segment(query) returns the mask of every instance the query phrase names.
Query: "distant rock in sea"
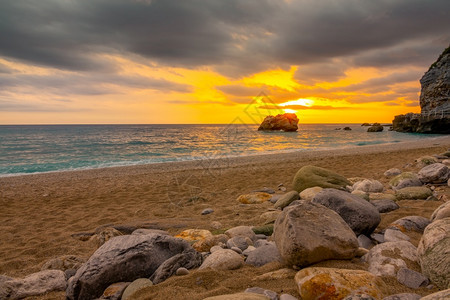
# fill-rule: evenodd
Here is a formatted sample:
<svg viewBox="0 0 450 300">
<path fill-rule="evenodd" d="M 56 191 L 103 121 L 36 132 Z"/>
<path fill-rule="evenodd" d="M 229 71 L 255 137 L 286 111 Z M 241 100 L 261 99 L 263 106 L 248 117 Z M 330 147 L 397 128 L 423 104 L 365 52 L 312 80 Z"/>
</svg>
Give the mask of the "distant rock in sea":
<svg viewBox="0 0 450 300">
<path fill-rule="evenodd" d="M 260 125 L 258 129 L 260 131 L 284 131 L 286 132 L 297 131 L 298 127 L 298 117 L 293 113 L 286 113 L 284 114 L 280 114 L 276 116 L 267 116 Z"/>
<path fill-rule="evenodd" d="M 393 130 L 401 132 L 436 133 L 441 133 L 450 134 L 450 47 L 447 47 L 439 57 L 436 62 L 431 65 L 429 69 L 420 80 L 421 86 L 420 104 L 421 110 L 421 114 L 411 113 L 403 115 L 396 115 L 393 121 Z"/>
</svg>

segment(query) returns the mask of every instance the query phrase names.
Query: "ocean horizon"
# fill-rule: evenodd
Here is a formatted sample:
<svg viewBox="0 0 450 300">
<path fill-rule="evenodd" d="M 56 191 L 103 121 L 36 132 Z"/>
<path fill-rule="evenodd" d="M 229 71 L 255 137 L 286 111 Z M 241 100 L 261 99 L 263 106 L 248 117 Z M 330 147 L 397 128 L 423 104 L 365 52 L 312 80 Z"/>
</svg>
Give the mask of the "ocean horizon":
<svg viewBox="0 0 450 300">
<path fill-rule="evenodd" d="M 437 134 L 429 135 L 388 131 L 387 126 L 383 132 L 367 132 L 367 127 L 352 123 L 345 124 L 299 124 L 298 132 L 271 132 L 257 131 L 258 125 L 254 124 L 77 124 L 55 125 L 0 125 L 0 177 L 52 172 L 104 168 L 158 163 L 247 156 L 262 154 L 355 147 L 367 145 L 379 145 L 426 139 L 441 136 Z M 349 131 L 342 130 L 348 126 L 353 130 Z"/>
</svg>

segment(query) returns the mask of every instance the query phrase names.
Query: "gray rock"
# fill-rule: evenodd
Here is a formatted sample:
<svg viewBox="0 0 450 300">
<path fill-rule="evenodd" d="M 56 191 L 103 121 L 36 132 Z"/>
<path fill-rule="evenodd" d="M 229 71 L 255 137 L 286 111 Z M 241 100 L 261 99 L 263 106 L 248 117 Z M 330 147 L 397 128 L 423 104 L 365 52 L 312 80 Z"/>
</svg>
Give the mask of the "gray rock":
<svg viewBox="0 0 450 300">
<path fill-rule="evenodd" d="M 30 275 L 22 279 L 16 279 L 5 281 L 0 283 L 0 299 L 21 299 L 27 297 L 37 296 L 46 293 L 54 291 L 65 291 L 67 284 L 64 272 L 60 270 L 45 270 Z"/>
<path fill-rule="evenodd" d="M 218 245 L 216 245 L 210 248 L 210 253 L 214 253 L 216 251 L 224 249 Z"/>
<path fill-rule="evenodd" d="M 442 183 L 447 182 L 450 176 L 450 169 L 445 165 L 441 163 L 437 163 L 426 166 L 419 171 L 418 176 L 420 180 L 424 183 Z"/>
<path fill-rule="evenodd" d="M 268 238 L 266 235 L 262 234 L 256 234 L 255 237 L 256 235 L 256 240 L 262 240 L 260 239 L 265 240 Z"/>
<path fill-rule="evenodd" d="M 447 290 L 440 291 L 426 296 L 420 299 L 423 300 L 443 300 L 450 299 L 450 289 L 445 289 Z"/>
<path fill-rule="evenodd" d="M 431 221 L 433 221 L 445 218 L 450 217 L 450 201 L 447 201 L 441 205 L 433 212 L 431 217 Z"/>
<path fill-rule="evenodd" d="M 275 190 L 272 189 L 267 187 L 263 187 L 265 188 L 258 189 L 251 192 L 262 192 L 270 194 L 275 194 Z"/>
<path fill-rule="evenodd" d="M 383 243 L 385 242 L 384 235 L 379 233 L 372 233 L 371 236 L 371 238 L 375 241 L 379 243 Z"/>
<path fill-rule="evenodd" d="M 175 274 L 178 276 L 184 276 L 189 275 L 190 271 L 187 269 L 183 267 L 177 269 Z"/>
<path fill-rule="evenodd" d="M 237 269 L 243 266 L 244 262 L 243 257 L 232 250 L 228 249 L 222 249 L 216 251 L 206 258 L 202 265 L 201 265 L 199 269 L 203 269 L 210 268 L 216 270 L 232 270 Z"/>
<path fill-rule="evenodd" d="M 419 233 L 423 233 L 424 229 L 430 224 L 430 220 L 424 217 L 420 216 L 406 216 L 395 221 L 388 226 L 388 228 L 397 229 L 403 232 L 409 232 L 414 231 Z"/>
<path fill-rule="evenodd" d="M 41 270 L 59 270 L 64 271 L 68 269 L 73 269 L 77 270 L 86 260 L 82 258 L 72 255 L 65 255 L 57 258 L 53 258 L 42 265 Z"/>
<path fill-rule="evenodd" d="M 124 281 L 132 281 L 138 278 L 149 277 L 168 259 L 178 254 L 188 251 L 193 251 L 192 248 L 186 241 L 166 235 L 153 233 L 146 235 L 126 235 L 113 238 L 100 247 L 78 271 L 70 280 L 66 293 L 68 299 L 87 299 L 99 297 L 104 289 L 108 287 L 112 283 Z"/>
<path fill-rule="evenodd" d="M 410 238 L 399 230 L 397 229 L 386 229 L 384 235 L 385 242 L 390 242 L 405 241 L 409 241 L 410 239 Z"/>
<path fill-rule="evenodd" d="M 324 189 L 314 197 L 312 202 L 314 203 L 323 205 L 337 212 L 357 235 L 363 234 L 368 235 L 377 227 L 381 220 L 379 212 L 373 205 L 357 196 L 351 194 L 347 192 L 334 189 Z"/>
<path fill-rule="evenodd" d="M 156 229 L 152 229 L 140 228 L 135 230 L 130 234 L 135 235 L 141 235 L 152 234 L 156 233 L 157 234 L 170 235 L 167 231 Z"/>
<path fill-rule="evenodd" d="M 359 235 L 357 238 L 359 246 L 366 249 L 371 249 L 374 245 L 374 244 L 371 239 L 364 235 Z"/>
<path fill-rule="evenodd" d="M 300 197 L 298 192 L 296 191 L 290 191 L 282 196 L 275 204 L 274 207 L 282 209 L 290 204 L 294 201 L 299 199 Z"/>
<path fill-rule="evenodd" d="M 131 282 L 119 282 L 111 285 L 106 289 L 105 290 L 100 298 L 100 300 L 121 300 L 122 298 L 123 293 L 130 283 Z"/>
<path fill-rule="evenodd" d="M 11 277 L 5 275 L 1 275 L 0 273 L 0 284 L 4 282 L 14 280 L 14 279 L 15 278 Z"/>
<path fill-rule="evenodd" d="M 71 278 L 71 277 L 75 275 L 77 270 L 73 269 L 68 269 L 64 271 L 65 275 L 67 280 Z"/>
<path fill-rule="evenodd" d="M 397 273 L 397 278 L 398 282 L 410 288 L 415 289 L 419 288 L 420 287 L 426 286 L 429 284 L 429 280 L 425 276 L 418 272 L 411 270 L 407 268 L 400 268 Z"/>
<path fill-rule="evenodd" d="M 278 296 L 276 292 L 275 292 L 258 287 L 250 287 L 252 288 L 247 288 L 245 291 L 245 293 L 249 293 L 260 294 L 265 296 L 269 298 L 267 299 L 274 300 L 278 300 Z"/>
<path fill-rule="evenodd" d="M 394 189 L 399 189 L 403 187 L 407 187 L 409 183 L 410 184 L 415 184 L 412 186 L 418 186 L 422 185 L 422 182 L 421 182 L 416 174 L 411 172 L 404 172 L 392 178 L 389 182 L 390 186 Z M 401 187 L 398 186 L 403 186 Z"/>
<path fill-rule="evenodd" d="M 253 245 L 253 243 L 251 239 L 247 237 L 243 236 L 236 236 L 229 239 L 226 244 L 229 249 L 236 247 L 243 251 L 249 247 L 247 246 Z"/>
<path fill-rule="evenodd" d="M 265 240 L 257 240 L 254 244 L 254 245 L 256 248 L 261 247 L 266 245 L 270 245 L 275 243 Z"/>
<path fill-rule="evenodd" d="M 319 186 L 317 187 L 328 188 L 345 189 L 345 187 L 351 184 L 346 178 L 332 171 L 323 168 L 312 166 L 304 166 L 297 172 L 294 178 L 293 183 L 294 190 L 300 193 L 307 188 L 314 187 Z"/>
<path fill-rule="evenodd" d="M 310 203 L 306 203 L 295 206 L 285 208 L 275 223 L 273 237 L 282 258 L 287 264 L 301 266 L 306 266 L 323 260 L 334 259 L 348 259 L 354 257 L 358 249 L 358 244 L 357 239 L 354 233 L 351 229 L 337 213 L 321 205 Z"/>
<path fill-rule="evenodd" d="M 407 267 L 410 264 L 417 264 L 418 260 L 416 247 L 407 241 L 400 241 L 398 242 L 387 242 L 377 245 L 371 249 L 365 258 L 369 265 L 368 271 L 377 276 L 388 276 L 395 277 L 399 269 Z"/>
<path fill-rule="evenodd" d="M 250 226 L 236 226 L 238 227 L 234 227 L 226 231 L 225 234 L 231 238 L 237 236 L 244 236 L 249 238 L 253 241 L 257 240 L 256 239 L 256 236 L 254 232 Z"/>
<path fill-rule="evenodd" d="M 389 199 L 386 199 L 382 200 L 371 200 L 370 203 L 376 207 L 379 213 L 384 213 L 388 212 L 393 211 L 399 208 L 399 205 L 394 201 Z"/>
<path fill-rule="evenodd" d="M 247 257 L 248 257 L 249 254 L 256 249 L 254 246 L 249 246 L 246 250 L 242 252 L 243 255 Z"/>
<path fill-rule="evenodd" d="M 422 186 L 422 182 L 417 178 L 418 179 L 407 179 L 401 180 L 395 188 L 396 190 L 401 189 L 407 187 Z"/>
<path fill-rule="evenodd" d="M 279 252 L 278 249 L 274 243 L 271 244 L 256 248 L 255 250 L 249 253 L 247 258 L 246 263 L 257 267 L 260 267 L 269 263 L 276 261 L 281 261 L 281 257 Z"/>
<path fill-rule="evenodd" d="M 443 289 L 450 288 L 450 257 L 449 253 L 450 245 L 450 218 L 442 218 L 444 219 L 437 220 L 428 225 L 425 230 L 419 243 L 418 252 L 422 273 L 430 279 L 432 283 L 436 285 L 438 288 Z"/>
<path fill-rule="evenodd" d="M 375 180 L 364 179 L 364 180 L 356 182 L 353 186 L 353 190 L 359 190 L 368 193 L 380 193 L 384 191 L 384 187 L 383 186 L 379 181 Z"/>
<path fill-rule="evenodd" d="M 273 194 L 270 200 L 269 201 L 273 204 L 274 204 L 284 195 L 282 194 Z"/>
<path fill-rule="evenodd" d="M 204 209 L 201 213 L 201 215 L 207 215 L 212 213 L 215 211 L 211 208 L 208 208 Z"/>
<path fill-rule="evenodd" d="M 318 186 L 314 187 L 311 187 L 304 190 L 299 194 L 301 200 L 305 200 L 309 202 L 312 201 L 316 194 L 323 190 L 323 188 Z"/>
<path fill-rule="evenodd" d="M 401 170 L 397 168 L 392 168 L 384 172 L 384 176 L 387 177 L 391 177 L 401 174 Z"/>
<path fill-rule="evenodd" d="M 124 291 L 121 299 L 123 300 L 134 299 L 133 295 L 137 292 L 142 289 L 153 285 L 152 281 L 146 278 L 139 278 L 130 283 Z"/>
<path fill-rule="evenodd" d="M 428 197 L 433 195 L 431 190 L 428 188 L 424 186 L 418 186 L 414 187 L 407 187 L 397 190 L 395 195 L 397 200 L 423 200 L 428 198 Z"/>
<path fill-rule="evenodd" d="M 231 247 L 230 249 L 234 251 L 239 254 L 242 254 L 243 252 L 240 248 L 236 247 Z"/>
<path fill-rule="evenodd" d="M 176 273 L 177 270 L 183 267 L 189 269 L 197 268 L 202 264 L 203 260 L 202 255 L 193 249 L 188 249 L 183 252 L 175 255 L 163 262 L 153 274 L 150 279 L 155 285 L 162 282 Z"/>
<path fill-rule="evenodd" d="M 299 299 L 291 295 L 287 294 L 282 294 L 281 296 L 280 294 L 279 300 L 297 300 Z"/>
<path fill-rule="evenodd" d="M 422 298 L 420 295 L 413 293 L 402 293 L 400 294 L 391 295 L 389 296 L 382 299 L 384 300 L 418 300 Z"/>
<path fill-rule="evenodd" d="M 366 294 L 353 294 L 344 298 L 343 300 L 376 300 L 375 298 L 370 295 Z"/>
</svg>

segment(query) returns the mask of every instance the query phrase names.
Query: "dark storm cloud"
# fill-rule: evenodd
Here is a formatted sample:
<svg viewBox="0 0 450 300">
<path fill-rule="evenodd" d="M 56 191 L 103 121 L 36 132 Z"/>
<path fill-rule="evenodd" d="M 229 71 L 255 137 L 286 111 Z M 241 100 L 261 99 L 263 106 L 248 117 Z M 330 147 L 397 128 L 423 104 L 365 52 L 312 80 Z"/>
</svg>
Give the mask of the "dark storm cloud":
<svg viewBox="0 0 450 300">
<path fill-rule="evenodd" d="M 311 0 L 300 1 L 258 0 L 239 1 L 199 0 L 155 0 L 151 1 L 97 0 L 62 1 L 58 0 L 0 1 L 0 55 L 37 64 L 72 70 L 97 70 L 106 68 L 111 64 L 100 55 L 109 53 L 122 54 L 133 53 L 165 65 L 189 67 L 214 66 L 218 69 L 236 75 L 272 65 L 291 64 L 305 65 L 331 58 L 348 58 L 360 65 L 373 65 L 410 63 L 420 56 L 428 63 L 442 50 L 443 45 L 448 43 L 450 23 L 450 2 L 446 0 L 429 0 L 370 1 L 366 0 L 319 1 Z M 403 48 L 394 46 L 414 41 L 409 49 L 415 53 L 402 59 Z M 427 43 L 430 39 L 439 42 L 420 48 L 417 42 Z M 384 49 L 391 56 L 380 55 Z"/>
<path fill-rule="evenodd" d="M 360 83 L 354 84 L 339 88 L 338 90 L 343 91 L 350 91 L 354 92 L 359 91 L 374 92 L 378 92 L 386 90 L 390 90 L 392 85 L 412 81 L 417 82 L 418 78 L 418 74 L 414 72 L 408 71 L 409 72 L 394 73 L 387 76 L 369 79 Z"/>
</svg>

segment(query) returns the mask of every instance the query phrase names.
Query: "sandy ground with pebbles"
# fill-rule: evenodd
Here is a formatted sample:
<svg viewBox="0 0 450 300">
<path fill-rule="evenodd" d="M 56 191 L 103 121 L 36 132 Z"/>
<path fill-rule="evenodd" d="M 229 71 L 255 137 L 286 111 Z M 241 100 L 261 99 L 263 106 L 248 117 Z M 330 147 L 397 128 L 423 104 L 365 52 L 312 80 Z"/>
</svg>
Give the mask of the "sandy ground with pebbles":
<svg viewBox="0 0 450 300">
<path fill-rule="evenodd" d="M 315 165 L 333 170 L 347 177 L 361 177 L 377 179 L 387 185 L 388 180 L 382 175 L 387 169 L 395 167 L 405 171 L 418 171 L 413 161 L 421 156 L 441 153 L 450 148 L 450 137 L 442 137 L 423 141 L 359 147 L 335 150 L 305 151 L 278 154 L 196 161 L 52 173 L 0 178 L 0 274 L 16 277 L 23 277 L 39 270 L 48 259 L 68 254 L 89 257 L 96 249 L 96 243 L 92 241 L 81 241 L 72 237 L 73 233 L 92 232 L 100 226 L 111 224 L 139 225 L 144 223 L 152 227 L 164 229 L 174 234 L 188 228 L 215 229 L 210 225 L 214 221 L 220 221 L 222 230 L 239 225 L 261 225 L 260 215 L 273 206 L 268 203 L 253 205 L 240 205 L 235 199 L 241 194 L 265 187 L 276 189 L 281 182 L 290 191 L 293 177 L 299 168 L 305 165 Z M 280 268 L 276 263 L 260 268 L 246 267 L 233 271 L 198 271 L 184 277 L 174 277 L 142 294 L 143 299 L 201 299 L 207 296 L 239 292 L 250 286 L 258 286 L 278 292 L 286 292 L 298 297 L 298 293 L 292 278 L 269 280 L 252 280 L 258 275 Z M 409 201 L 400 201 L 400 209 L 382 216 L 382 222 L 377 230 L 383 229 L 391 222 L 404 216 L 417 215 L 428 217 L 443 202 Z M 323 262 L 317 265 L 357 269 L 368 267 L 357 260 Z M 409 292 L 428 294 L 434 291 L 423 288 L 414 291 L 386 278 L 389 287 L 386 293 Z M 64 299 L 64 292 L 54 292 L 36 299 Z M 450 198 L 449 187 L 438 187 L 438 192 Z M 206 208 L 214 208 L 214 213 L 202 216 L 201 211 Z"/>
</svg>

